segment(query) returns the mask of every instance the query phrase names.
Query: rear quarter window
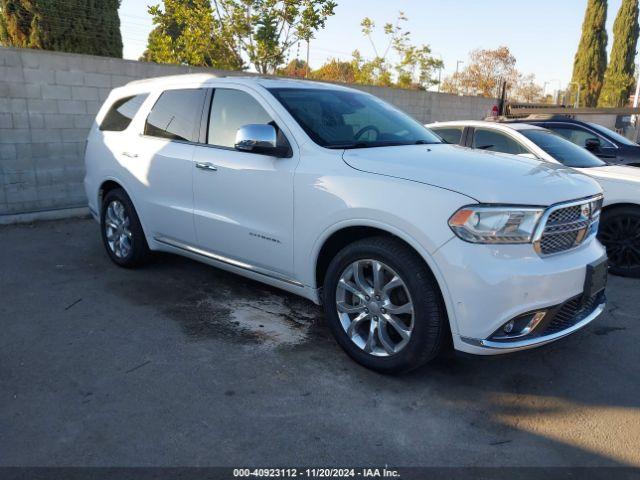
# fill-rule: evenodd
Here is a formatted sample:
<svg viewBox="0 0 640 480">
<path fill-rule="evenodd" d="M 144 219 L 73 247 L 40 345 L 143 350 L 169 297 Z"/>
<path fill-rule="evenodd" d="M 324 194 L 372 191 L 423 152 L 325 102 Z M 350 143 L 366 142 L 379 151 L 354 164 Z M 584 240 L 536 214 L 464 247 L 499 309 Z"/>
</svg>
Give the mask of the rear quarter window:
<svg viewBox="0 0 640 480">
<path fill-rule="evenodd" d="M 148 94 L 139 94 L 141 95 L 130 96 L 116 100 L 110 108 L 100 125 L 99 129 L 102 131 L 124 131 L 129 125 L 148 96 Z"/>
</svg>

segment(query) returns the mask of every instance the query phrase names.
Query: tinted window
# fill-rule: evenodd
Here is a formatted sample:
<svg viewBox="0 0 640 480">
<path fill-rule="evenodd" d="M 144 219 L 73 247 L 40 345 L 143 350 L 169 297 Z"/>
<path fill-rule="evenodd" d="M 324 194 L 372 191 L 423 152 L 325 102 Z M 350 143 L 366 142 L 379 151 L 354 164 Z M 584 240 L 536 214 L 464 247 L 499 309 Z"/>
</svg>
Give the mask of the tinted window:
<svg viewBox="0 0 640 480">
<path fill-rule="evenodd" d="M 204 89 L 167 90 L 161 95 L 148 116 L 145 126 L 145 134 L 152 136 L 176 140 L 197 141 L 206 92 Z"/>
<path fill-rule="evenodd" d="M 517 155 L 523 153 L 530 153 L 516 141 L 507 135 L 500 132 L 485 129 L 475 128 L 472 147 L 475 148 L 484 150 Z"/>
<path fill-rule="evenodd" d="M 148 95 L 149 94 L 141 94 L 120 99 L 114 102 L 104 118 L 99 128 L 104 131 L 124 131 L 129 125 Z"/>
<path fill-rule="evenodd" d="M 446 128 L 431 128 L 434 132 L 440 136 L 445 142 L 452 144 L 459 144 L 462 136 L 463 131 L 464 127 L 450 127 Z"/>
<path fill-rule="evenodd" d="M 638 144 L 614 131 L 600 125 L 592 123 L 589 123 L 590 126 L 597 131 L 612 138 L 616 141 L 624 145 L 633 146 L 638 146 Z"/>
<path fill-rule="evenodd" d="M 586 150 L 563 138 L 561 136 L 550 131 L 542 130 L 521 130 L 520 132 L 555 159 L 565 165 L 570 167 L 583 168 L 602 166 L 606 164 Z"/>
<path fill-rule="evenodd" d="M 248 124 L 273 124 L 273 120 L 257 101 L 247 93 L 242 91 L 229 89 L 216 89 L 213 96 L 208 136 L 208 143 L 212 145 L 234 148 L 237 130 L 241 127 Z"/>
<path fill-rule="evenodd" d="M 579 127 L 560 125 L 554 125 L 545 125 L 546 128 L 555 132 L 571 142 L 581 147 L 585 147 L 587 139 L 599 139 L 601 143 L 601 146 L 608 147 L 614 146 L 611 143 L 594 133 L 585 129 Z"/>
<path fill-rule="evenodd" d="M 288 111 L 316 144 L 329 148 L 362 148 L 423 143 L 442 143 L 440 139 L 415 120 L 386 103 L 371 95 L 355 92 L 330 89 L 278 88 L 269 90 Z"/>
</svg>

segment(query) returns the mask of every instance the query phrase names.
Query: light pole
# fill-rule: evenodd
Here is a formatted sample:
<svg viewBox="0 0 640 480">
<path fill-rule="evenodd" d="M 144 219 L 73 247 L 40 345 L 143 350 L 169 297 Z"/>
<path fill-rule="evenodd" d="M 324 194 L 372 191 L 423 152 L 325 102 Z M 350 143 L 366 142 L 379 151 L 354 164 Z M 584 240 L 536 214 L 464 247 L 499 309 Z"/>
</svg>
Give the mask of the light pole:
<svg viewBox="0 0 640 480">
<path fill-rule="evenodd" d="M 555 91 L 553 96 L 552 103 L 558 103 L 559 94 L 562 87 L 561 88 L 562 83 L 560 79 L 552 79 L 548 81 L 550 82 L 545 82 L 550 84 L 553 82 L 557 82 L 558 85 L 556 91 Z"/>
<path fill-rule="evenodd" d="M 455 75 L 456 81 L 455 83 L 456 87 L 456 93 L 460 94 L 459 93 L 459 80 L 458 76 L 459 70 L 459 66 L 464 63 L 464 61 L 458 60 L 456 63 L 456 71 Z"/>
</svg>

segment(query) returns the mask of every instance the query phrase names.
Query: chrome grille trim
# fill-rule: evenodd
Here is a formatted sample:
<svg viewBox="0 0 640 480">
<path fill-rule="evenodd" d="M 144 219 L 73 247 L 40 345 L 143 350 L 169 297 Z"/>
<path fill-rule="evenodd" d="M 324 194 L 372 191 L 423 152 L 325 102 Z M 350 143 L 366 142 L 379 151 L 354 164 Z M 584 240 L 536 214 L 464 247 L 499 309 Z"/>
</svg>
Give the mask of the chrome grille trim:
<svg viewBox="0 0 640 480">
<path fill-rule="evenodd" d="M 603 196 L 599 194 L 594 196 L 554 205 L 547 209 L 540 220 L 534 236 L 533 244 L 535 250 L 539 255 L 544 257 L 566 252 L 579 247 L 588 238 L 596 232 L 602 206 Z M 593 202 L 597 205 L 595 209 L 589 209 L 588 217 L 583 214 L 583 207 Z"/>
</svg>

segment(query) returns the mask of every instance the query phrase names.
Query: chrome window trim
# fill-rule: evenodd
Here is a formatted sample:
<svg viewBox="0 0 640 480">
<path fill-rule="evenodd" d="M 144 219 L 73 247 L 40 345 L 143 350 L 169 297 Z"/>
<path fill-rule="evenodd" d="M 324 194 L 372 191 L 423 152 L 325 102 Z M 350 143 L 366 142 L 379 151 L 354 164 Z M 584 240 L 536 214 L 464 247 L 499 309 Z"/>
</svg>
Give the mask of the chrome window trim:
<svg viewBox="0 0 640 480">
<path fill-rule="evenodd" d="M 575 206 L 583 205 L 583 204 L 604 199 L 603 198 L 603 194 L 598 194 L 593 196 L 587 197 L 577 200 L 555 204 L 547 208 L 539 221 L 533 236 L 532 242 L 534 249 L 538 255 L 544 258 L 569 252 L 581 247 L 589 237 L 588 232 L 578 245 L 568 249 L 548 254 L 543 253 L 541 249 L 541 240 L 547 225 L 547 222 L 552 213 L 558 210 Z M 590 217 L 590 219 L 595 221 L 591 222 L 588 228 L 590 228 L 593 223 L 599 219 L 599 213 L 597 218 Z"/>
</svg>

